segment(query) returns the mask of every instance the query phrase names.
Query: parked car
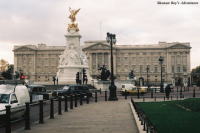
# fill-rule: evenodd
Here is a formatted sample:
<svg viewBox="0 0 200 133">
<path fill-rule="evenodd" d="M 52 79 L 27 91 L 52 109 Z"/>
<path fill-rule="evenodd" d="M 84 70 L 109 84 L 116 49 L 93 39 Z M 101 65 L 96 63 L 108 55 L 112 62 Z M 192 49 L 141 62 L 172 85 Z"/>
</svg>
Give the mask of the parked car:
<svg viewBox="0 0 200 133">
<path fill-rule="evenodd" d="M 41 100 L 49 100 L 52 96 L 52 92 L 51 91 L 47 91 L 46 87 L 42 85 L 28 85 L 29 90 L 31 98 L 31 102 L 33 102 Z"/>
<path fill-rule="evenodd" d="M 88 92 L 90 97 L 92 96 L 92 92 L 91 92 L 89 87 L 85 85 L 67 85 L 62 88 L 55 90 L 54 90 L 52 95 L 53 97 L 62 96 L 74 94 L 79 94 L 84 93 L 86 95 Z"/>
<path fill-rule="evenodd" d="M 149 88 L 145 86 L 137 87 L 132 84 L 122 84 L 121 93 L 123 95 L 124 95 L 126 90 L 127 94 L 137 94 L 138 92 L 138 88 L 139 90 L 139 92 L 142 94 L 147 93 L 148 89 Z"/>
<path fill-rule="evenodd" d="M 140 93 L 143 93 L 141 94 L 147 93 L 148 89 L 148 87 L 146 86 L 141 86 L 139 87 L 138 88 Z"/>
<path fill-rule="evenodd" d="M 126 90 L 127 94 L 133 94 L 137 93 L 137 87 L 132 84 L 122 84 L 121 93 L 123 95 L 124 95 Z"/>
<path fill-rule="evenodd" d="M 96 91 L 100 91 L 98 90 L 96 90 L 98 89 L 90 84 L 84 84 L 86 85 L 82 85 L 88 87 L 90 92 L 95 93 Z"/>
<path fill-rule="evenodd" d="M 3 84 L 1 85 L 0 86 L 0 120 L 4 118 L 6 113 L 5 108 L 6 105 L 10 105 L 11 107 L 11 119 L 12 119 L 24 116 L 25 110 L 25 103 L 30 101 L 29 91 L 28 91 L 27 87 L 21 84 L 13 85 L 15 84 Z"/>
<path fill-rule="evenodd" d="M 160 86 L 151 86 L 150 89 L 151 90 L 154 92 L 160 92 Z"/>
</svg>

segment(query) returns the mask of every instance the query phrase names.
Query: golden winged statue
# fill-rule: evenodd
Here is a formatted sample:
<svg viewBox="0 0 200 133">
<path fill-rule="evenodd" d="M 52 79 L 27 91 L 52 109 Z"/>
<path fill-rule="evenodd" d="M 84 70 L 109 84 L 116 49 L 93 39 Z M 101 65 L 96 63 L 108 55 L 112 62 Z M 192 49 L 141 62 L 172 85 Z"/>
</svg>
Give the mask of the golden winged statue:
<svg viewBox="0 0 200 133">
<path fill-rule="evenodd" d="M 70 18 L 72 23 L 74 23 L 76 20 L 76 16 L 80 9 L 80 8 L 76 10 L 72 10 L 69 6 L 69 10 L 71 14 L 70 14 L 69 18 Z"/>
</svg>

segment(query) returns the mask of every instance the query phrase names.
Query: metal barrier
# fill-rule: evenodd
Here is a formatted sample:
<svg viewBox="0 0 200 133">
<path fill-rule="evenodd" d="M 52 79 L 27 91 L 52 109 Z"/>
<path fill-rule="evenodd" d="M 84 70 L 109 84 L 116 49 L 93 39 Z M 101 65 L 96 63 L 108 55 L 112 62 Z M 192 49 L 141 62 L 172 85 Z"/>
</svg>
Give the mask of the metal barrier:
<svg viewBox="0 0 200 133">
<path fill-rule="evenodd" d="M 62 115 L 62 105 L 61 107 L 62 102 L 61 104 L 62 100 L 60 96 L 58 99 L 58 115 Z"/>
<path fill-rule="evenodd" d="M 30 130 L 30 104 L 28 101 L 26 104 L 25 118 L 25 130 Z"/>
<path fill-rule="evenodd" d="M 143 125 L 143 130 L 147 132 L 147 133 L 151 132 L 149 133 L 157 133 L 157 129 L 156 128 L 151 122 L 145 114 L 143 110 L 137 105 L 137 102 L 136 104 L 132 98 L 131 97 L 131 102 L 137 114 L 140 121 L 141 121 L 141 125 Z"/>
<path fill-rule="evenodd" d="M 75 104 L 74 102 L 75 105 L 73 106 L 77 107 L 77 94 L 73 95 L 75 96 Z"/>
<path fill-rule="evenodd" d="M 73 109 L 73 95 L 70 95 L 70 109 Z"/>
<path fill-rule="evenodd" d="M 54 102 L 53 98 L 49 101 L 51 101 L 50 106 L 50 119 L 54 119 Z"/>
<path fill-rule="evenodd" d="M 40 100 L 39 103 L 39 123 L 42 124 L 44 123 L 43 112 L 43 100 Z"/>
<path fill-rule="evenodd" d="M 65 104 L 65 112 L 68 112 L 68 97 L 66 96 L 64 96 Z"/>
</svg>

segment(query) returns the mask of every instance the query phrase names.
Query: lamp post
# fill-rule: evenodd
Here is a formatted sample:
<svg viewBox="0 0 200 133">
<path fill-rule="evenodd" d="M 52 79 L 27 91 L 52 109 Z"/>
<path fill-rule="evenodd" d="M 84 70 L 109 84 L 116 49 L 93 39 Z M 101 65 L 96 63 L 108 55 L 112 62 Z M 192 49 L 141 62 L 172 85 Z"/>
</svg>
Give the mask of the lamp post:
<svg viewBox="0 0 200 133">
<path fill-rule="evenodd" d="M 148 64 L 146 69 L 147 71 L 147 86 L 149 89 L 149 78 L 148 80 L 149 75 L 148 74 L 149 70 L 149 66 Z"/>
<path fill-rule="evenodd" d="M 162 56 L 159 57 L 159 62 L 161 66 L 161 80 L 160 87 L 160 91 L 163 92 L 164 88 L 163 90 L 163 85 L 162 72 L 162 66 L 164 59 L 164 57 Z"/>
<path fill-rule="evenodd" d="M 110 80 L 111 78 L 111 83 L 109 87 L 110 93 L 109 97 L 109 101 L 113 101 L 118 100 L 117 96 L 116 95 L 116 87 L 114 83 L 113 68 L 113 44 L 117 43 L 116 42 L 116 39 L 115 34 L 107 33 L 107 38 L 106 39 L 109 44 L 110 42 L 111 48 L 111 57 L 110 55 L 111 59 L 110 57 L 111 63 L 111 76 Z"/>
</svg>

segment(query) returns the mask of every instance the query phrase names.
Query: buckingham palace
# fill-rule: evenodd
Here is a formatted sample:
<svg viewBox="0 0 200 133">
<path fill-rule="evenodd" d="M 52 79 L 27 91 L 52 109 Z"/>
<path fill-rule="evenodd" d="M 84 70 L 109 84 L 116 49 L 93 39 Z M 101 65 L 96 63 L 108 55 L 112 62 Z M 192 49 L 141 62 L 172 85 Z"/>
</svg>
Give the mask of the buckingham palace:
<svg viewBox="0 0 200 133">
<path fill-rule="evenodd" d="M 191 47 L 189 42 L 174 42 L 170 43 L 166 42 L 159 42 L 156 44 L 132 45 L 115 44 L 113 48 L 114 68 L 114 74 L 117 80 L 127 80 L 129 76 L 130 71 L 133 71 L 136 78 L 136 80 L 142 79 L 145 83 L 148 79 L 149 83 L 155 84 L 160 82 L 161 78 L 161 66 L 159 62 L 159 57 L 162 56 L 163 57 L 162 72 L 163 72 L 162 76 L 163 82 L 173 83 L 174 84 L 180 80 L 181 80 L 183 84 L 187 85 L 189 81 L 190 77 L 190 51 Z M 29 80 L 39 82 L 51 82 L 53 76 L 55 76 L 58 69 L 59 57 L 64 50 L 66 46 L 48 46 L 45 44 L 40 44 L 36 45 L 24 45 L 22 46 L 16 45 L 13 50 L 14 54 L 14 67 L 15 71 L 21 71 Z M 110 45 L 105 41 L 85 41 L 83 46 L 81 47 L 87 56 L 89 68 L 89 72 L 92 78 L 96 78 L 99 73 L 98 68 L 104 65 L 110 70 Z"/>
</svg>

